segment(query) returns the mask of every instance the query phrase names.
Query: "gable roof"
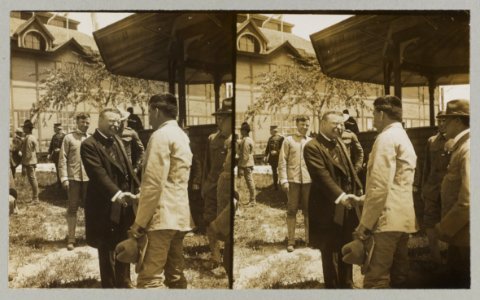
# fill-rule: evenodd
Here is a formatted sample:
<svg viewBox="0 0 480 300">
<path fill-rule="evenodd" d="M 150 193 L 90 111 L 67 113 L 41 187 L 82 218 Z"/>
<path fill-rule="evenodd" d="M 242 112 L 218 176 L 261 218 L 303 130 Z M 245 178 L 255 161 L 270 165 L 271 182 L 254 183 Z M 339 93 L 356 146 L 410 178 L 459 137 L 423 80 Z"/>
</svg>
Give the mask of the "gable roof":
<svg viewBox="0 0 480 300">
<path fill-rule="evenodd" d="M 268 44 L 268 39 L 263 33 L 260 29 L 255 23 L 252 19 L 247 19 L 247 20 L 240 24 L 237 24 L 237 35 L 238 35 L 246 28 L 250 26 L 257 34 L 261 39 L 264 43 Z"/>
<path fill-rule="evenodd" d="M 46 25 L 39 21 L 40 25 L 44 27 L 47 34 L 51 35 L 53 42 L 53 48 L 54 48 L 67 42 L 73 38 L 77 43 L 83 47 L 87 47 L 94 51 L 98 52 L 98 48 L 92 36 L 86 34 L 72 29 L 63 28 L 56 26 L 50 25 Z M 10 17 L 10 37 L 15 39 L 18 37 L 18 33 L 23 32 L 31 23 L 33 18 L 26 21 L 22 19 L 14 18 Z"/>
<path fill-rule="evenodd" d="M 315 52 L 313 47 L 311 41 L 302 38 L 298 36 L 291 33 L 286 32 L 282 32 L 275 30 L 266 28 L 258 27 L 252 19 L 248 19 L 242 23 L 237 24 L 237 36 L 248 26 L 250 26 L 257 32 L 257 36 L 265 42 L 267 46 L 266 45 L 265 53 L 260 53 L 260 55 L 269 55 L 281 48 L 286 47 L 297 55 L 304 56 L 314 56 Z"/>
<path fill-rule="evenodd" d="M 55 39 L 53 35 L 51 33 L 40 20 L 37 16 L 33 16 L 33 17 L 26 21 L 22 21 L 24 22 L 18 26 L 13 33 L 13 37 L 16 37 L 22 34 L 27 28 L 31 27 L 32 24 L 35 23 L 41 28 L 43 33 L 47 34 L 51 41 Z"/>
</svg>

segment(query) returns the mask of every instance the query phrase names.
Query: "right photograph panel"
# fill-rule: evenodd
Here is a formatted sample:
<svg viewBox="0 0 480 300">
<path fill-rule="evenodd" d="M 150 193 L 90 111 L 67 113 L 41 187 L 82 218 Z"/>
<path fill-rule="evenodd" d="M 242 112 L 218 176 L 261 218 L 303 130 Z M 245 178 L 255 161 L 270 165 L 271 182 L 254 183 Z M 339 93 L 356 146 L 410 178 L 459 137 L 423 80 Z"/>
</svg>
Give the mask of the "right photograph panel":
<svg viewBox="0 0 480 300">
<path fill-rule="evenodd" d="M 469 83 L 470 11 L 347 11 L 340 14 L 237 13 L 235 108 L 235 185 L 237 202 L 234 219 L 234 289 L 457 288 L 470 288 L 470 189 L 470 87 Z"/>
</svg>

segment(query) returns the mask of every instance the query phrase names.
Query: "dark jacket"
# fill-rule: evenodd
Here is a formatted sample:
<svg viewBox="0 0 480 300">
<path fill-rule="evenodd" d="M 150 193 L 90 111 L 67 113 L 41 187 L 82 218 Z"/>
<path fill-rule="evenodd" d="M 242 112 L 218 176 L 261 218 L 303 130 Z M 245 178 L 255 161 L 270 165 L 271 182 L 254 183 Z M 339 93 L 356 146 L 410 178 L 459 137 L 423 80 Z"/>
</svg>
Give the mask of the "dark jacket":
<svg viewBox="0 0 480 300">
<path fill-rule="evenodd" d="M 336 210 L 342 212 L 344 211 L 342 204 L 335 204 L 336 199 L 343 193 L 349 193 L 358 194 L 362 187 L 347 153 L 345 146 L 340 140 L 337 140 L 341 147 L 344 164 L 340 164 L 334 161 L 329 151 L 335 147 L 335 144 L 327 140 L 320 134 L 305 145 L 304 152 L 304 158 L 312 180 L 308 210 L 309 216 L 310 242 L 313 247 L 317 247 L 320 243 L 321 231 L 333 229 L 340 229 L 341 226 L 335 223 L 335 216 Z M 354 210 L 348 211 L 358 224 L 358 219 Z M 353 231 L 354 228 L 349 228 Z"/>
<path fill-rule="evenodd" d="M 126 171 L 122 165 L 108 154 L 107 149 L 112 144 L 97 131 L 93 135 L 87 138 L 81 145 L 81 155 L 85 170 L 90 179 L 87 190 L 87 194 L 85 206 L 85 216 L 86 238 L 87 244 L 93 247 L 98 248 L 102 243 L 114 248 L 117 243 L 127 238 L 126 234 L 128 229 L 134 222 L 134 216 L 132 206 L 126 208 L 122 207 L 117 203 L 112 203 L 111 199 L 119 190 L 137 193 L 139 182 L 133 173 L 132 168 L 122 143 L 118 137 L 113 137 L 119 147 Z M 116 218 L 114 213 L 120 211 L 119 218 Z"/>
</svg>

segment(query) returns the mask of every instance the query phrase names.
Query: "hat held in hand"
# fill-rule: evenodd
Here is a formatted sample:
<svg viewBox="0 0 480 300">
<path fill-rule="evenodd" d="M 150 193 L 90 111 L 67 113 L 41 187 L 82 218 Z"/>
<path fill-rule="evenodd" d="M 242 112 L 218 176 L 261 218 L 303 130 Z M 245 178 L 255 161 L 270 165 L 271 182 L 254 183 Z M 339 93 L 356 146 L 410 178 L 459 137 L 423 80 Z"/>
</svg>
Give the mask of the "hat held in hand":
<svg viewBox="0 0 480 300">
<path fill-rule="evenodd" d="M 143 264 L 144 259 L 147 245 L 148 245 L 148 239 L 146 233 L 137 239 L 132 237 L 125 240 L 116 245 L 115 251 L 117 260 L 124 263 L 136 263 L 135 271 L 138 273 Z"/>
<path fill-rule="evenodd" d="M 352 264 L 360 265 L 362 274 L 367 270 L 370 263 L 375 243 L 372 236 L 363 241 L 359 239 L 354 240 L 346 244 L 342 247 L 342 251 L 343 259 L 342 259 L 345 263 Z"/>
</svg>

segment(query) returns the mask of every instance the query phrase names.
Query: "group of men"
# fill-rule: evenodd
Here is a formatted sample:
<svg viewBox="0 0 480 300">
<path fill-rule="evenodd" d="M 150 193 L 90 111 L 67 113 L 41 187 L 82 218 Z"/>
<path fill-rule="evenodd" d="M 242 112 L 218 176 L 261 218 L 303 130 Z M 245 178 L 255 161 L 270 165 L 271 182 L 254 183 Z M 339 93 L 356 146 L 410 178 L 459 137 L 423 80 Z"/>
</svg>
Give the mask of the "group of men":
<svg viewBox="0 0 480 300">
<path fill-rule="evenodd" d="M 413 196 L 413 188 L 417 157 L 412 144 L 402 125 L 402 104 L 400 99 L 394 96 L 378 97 L 373 104 L 374 126 L 378 132 L 366 166 L 366 184 L 364 188 L 358 174 L 363 168 L 363 150 L 355 134 L 345 128 L 350 119 L 344 113 L 333 111 L 325 112 L 321 119 L 319 133 L 313 138 L 306 136 L 311 121 L 307 116 L 296 117 L 297 132 L 285 138 L 281 137 L 274 126 L 271 131 L 272 135 L 267 145 L 266 160 L 272 165 L 275 188 L 278 182 L 287 194 L 287 252 L 294 251 L 296 215 L 299 208 L 303 210 L 305 222 L 306 244 L 321 251 L 324 279 L 326 288 L 354 288 L 351 261 L 342 257 L 352 250 L 352 241 L 359 241 L 362 246 L 362 261 L 364 277 L 363 288 L 374 288 L 405 287 L 408 279 L 408 252 L 407 243 L 410 235 L 419 229 L 415 215 Z M 468 287 L 470 283 L 469 242 L 469 102 L 465 100 L 453 100 L 447 103 L 446 111 L 438 113 L 439 133 L 428 140 L 427 157 L 423 170 L 416 170 L 423 173 L 423 197 L 425 204 L 424 224 L 430 243 L 433 262 L 441 263 L 438 240 L 448 243 L 448 250 L 446 287 Z M 272 160 L 278 154 L 278 161 Z"/>
<path fill-rule="evenodd" d="M 68 192 L 67 213 L 67 248 L 71 251 L 75 246 L 75 231 L 78 207 L 84 204 L 86 241 L 89 246 L 98 249 L 101 282 L 102 288 L 132 288 L 129 263 L 124 260 L 117 246 L 128 239 L 147 241 L 134 250 L 143 252 L 136 267 L 138 288 L 154 288 L 167 286 L 171 288 L 187 288 L 187 282 L 183 273 L 184 266 L 183 241 L 185 234 L 194 228 L 188 194 L 188 185 L 192 162 L 192 156 L 189 137 L 176 121 L 178 110 L 177 99 L 172 94 L 153 95 L 148 102 L 149 123 L 153 129 L 145 154 L 137 134 L 127 126 L 128 114 L 116 108 L 106 108 L 99 113 L 98 127 L 92 135 L 87 133 L 90 123 L 90 116 L 86 113 L 81 113 L 76 116 L 77 129 L 63 136 L 60 143 L 56 142 L 61 130 L 57 129 L 50 156 L 53 161 L 58 154 L 58 165 L 59 181 Z M 226 99 L 215 114 L 219 130 L 209 138 L 205 174 L 204 194 L 206 203 L 205 218 L 207 222 L 207 232 L 213 252 L 220 255 L 218 240 L 225 241 L 224 264 L 231 281 L 230 208 L 230 183 L 231 131 L 232 99 Z M 25 148 L 35 146 L 38 152 L 38 144 L 31 146 L 29 135 L 34 125 L 24 127 L 27 134 L 22 145 L 23 159 L 27 159 Z M 218 136 L 221 142 L 215 141 Z M 216 155 L 221 153 L 222 159 Z"/>
</svg>

